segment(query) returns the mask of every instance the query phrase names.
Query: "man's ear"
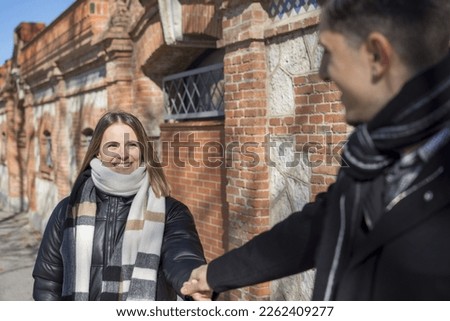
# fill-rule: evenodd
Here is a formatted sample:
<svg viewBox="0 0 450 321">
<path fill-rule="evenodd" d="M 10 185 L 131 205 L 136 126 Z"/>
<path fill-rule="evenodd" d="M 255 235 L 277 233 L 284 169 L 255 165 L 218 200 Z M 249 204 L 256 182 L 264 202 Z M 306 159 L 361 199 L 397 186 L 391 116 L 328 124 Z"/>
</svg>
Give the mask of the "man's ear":
<svg viewBox="0 0 450 321">
<path fill-rule="evenodd" d="M 369 62 L 371 64 L 373 81 L 375 81 L 384 75 L 391 65 L 392 62 L 393 48 L 389 40 L 382 34 L 378 32 L 373 32 L 366 38 L 366 45 Z"/>
</svg>

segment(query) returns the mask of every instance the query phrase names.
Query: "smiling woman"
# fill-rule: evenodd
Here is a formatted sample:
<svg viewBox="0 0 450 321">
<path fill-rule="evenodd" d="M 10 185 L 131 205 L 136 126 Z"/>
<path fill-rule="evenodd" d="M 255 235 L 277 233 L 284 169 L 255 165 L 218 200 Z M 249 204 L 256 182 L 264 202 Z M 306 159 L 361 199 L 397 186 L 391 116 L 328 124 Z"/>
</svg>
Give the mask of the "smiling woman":
<svg viewBox="0 0 450 321">
<path fill-rule="evenodd" d="M 98 157 L 102 163 L 103 166 L 110 167 L 113 171 L 124 174 L 130 174 L 141 165 L 140 146 L 136 135 L 131 127 L 122 123 L 117 123 L 112 125 L 104 132 Z"/>
<path fill-rule="evenodd" d="M 79 176 L 91 167 L 91 161 L 97 158 L 101 160 L 103 166 L 125 174 L 132 173 L 125 169 L 130 166 L 135 169 L 143 165 L 149 174 L 149 179 L 153 190 L 158 197 L 163 196 L 168 196 L 170 193 L 170 189 L 157 156 L 153 149 L 152 145 L 148 143 L 147 135 L 141 122 L 133 114 L 122 112 L 108 112 L 101 117 L 92 135 L 92 139 L 80 168 Z"/>
<path fill-rule="evenodd" d="M 35 280 L 33 297 L 37 300 L 177 300 L 177 295 L 183 299 L 189 299 L 180 293 L 181 286 L 188 278 L 193 269 L 205 263 L 203 251 L 192 215 L 185 205 L 169 196 L 170 190 L 160 163 L 147 140 L 147 135 L 141 122 L 131 114 L 123 112 L 107 112 L 99 121 L 94 131 L 79 174 L 70 196 L 62 200 L 55 208 L 47 225 L 33 272 Z"/>
</svg>

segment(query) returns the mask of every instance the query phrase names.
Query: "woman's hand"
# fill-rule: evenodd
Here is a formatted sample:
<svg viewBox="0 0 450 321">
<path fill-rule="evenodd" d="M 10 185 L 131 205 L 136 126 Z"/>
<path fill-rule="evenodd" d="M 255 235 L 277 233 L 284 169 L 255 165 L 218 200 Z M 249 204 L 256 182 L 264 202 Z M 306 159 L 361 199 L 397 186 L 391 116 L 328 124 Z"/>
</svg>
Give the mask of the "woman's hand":
<svg viewBox="0 0 450 321">
<path fill-rule="evenodd" d="M 199 301 L 210 301 L 212 294 L 212 290 L 207 282 L 207 267 L 209 266 L 205 264 L 193 270 L 191 273 L 190 279 L 186 282 L 185 281 L 181 290 L 182 294 L 191 296 L 194 300 Z"/>
</svg>

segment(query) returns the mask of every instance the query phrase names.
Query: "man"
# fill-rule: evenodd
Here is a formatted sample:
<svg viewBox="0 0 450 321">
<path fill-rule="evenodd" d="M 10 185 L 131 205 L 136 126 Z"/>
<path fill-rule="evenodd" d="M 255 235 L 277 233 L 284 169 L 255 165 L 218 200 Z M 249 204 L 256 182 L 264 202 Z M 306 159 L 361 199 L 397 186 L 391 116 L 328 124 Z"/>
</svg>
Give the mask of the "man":
<svg viewBox="0 0 450 321">
<path fill-rule="evenodd" d="M 246 244 L 193 271 L 189 282 L 185 283 L 182 292 L 198 299 L 209 299 L 210 291 L 219 292 L 275 279 L 314 268 L 316 272 L 313 300 L 450 300 L 450 57 L 448 48 L 450 39 L 450 1 L 444 0 L 321 0 L 322 12 L 319 39 L 325 50 L 319 74 L 324 79 L 334 81 L 341 91 L 347 122 L 355 127 L 343 152 L 343 163 L 335 184 L 299 212 L 294 213 L 268 231 L 257 236 Z"/>
</svg>

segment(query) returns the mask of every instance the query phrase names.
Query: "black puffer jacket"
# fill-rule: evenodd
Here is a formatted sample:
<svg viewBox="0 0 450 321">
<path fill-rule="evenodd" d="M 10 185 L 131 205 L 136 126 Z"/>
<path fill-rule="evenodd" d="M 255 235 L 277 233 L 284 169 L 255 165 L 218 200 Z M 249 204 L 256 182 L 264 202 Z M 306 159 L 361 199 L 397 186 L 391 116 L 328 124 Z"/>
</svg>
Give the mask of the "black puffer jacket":
<svg viewBox="0 0 450 321">
<path fill-rule="evenodd" d="M 179 292 L 183 282 L 188 279 L 192 270 L 205 263 L 202 246 L 199 240 L 192 215 L 187 207 L 182 203 L 171 197 L 166 197 L 166 221 L 161 252 L 161 260 L 158 272 L 156 301 L 177 300 L 177 294 L 183 297 Z M 103 268 L 109 263 L 115 244 L 123 234 L 127 217 L 133 197 L 120 197 L 105 194 L 97 190 L 97 208 L 94 238 L 94 244 L 91 268 L 90 293 L 90 300 L 100 300 Z M 38 254 L 33 273 L 34 282 L 33 296 L 34 300 L 61 300 L 61 294 L 63 279 L 63 269 L 60 249 L 63 233 L 63 226 L 65 218 L 65 212 L 69 201 L 66 197 L 55 208 L 48 222 Z"/>
</svg>

